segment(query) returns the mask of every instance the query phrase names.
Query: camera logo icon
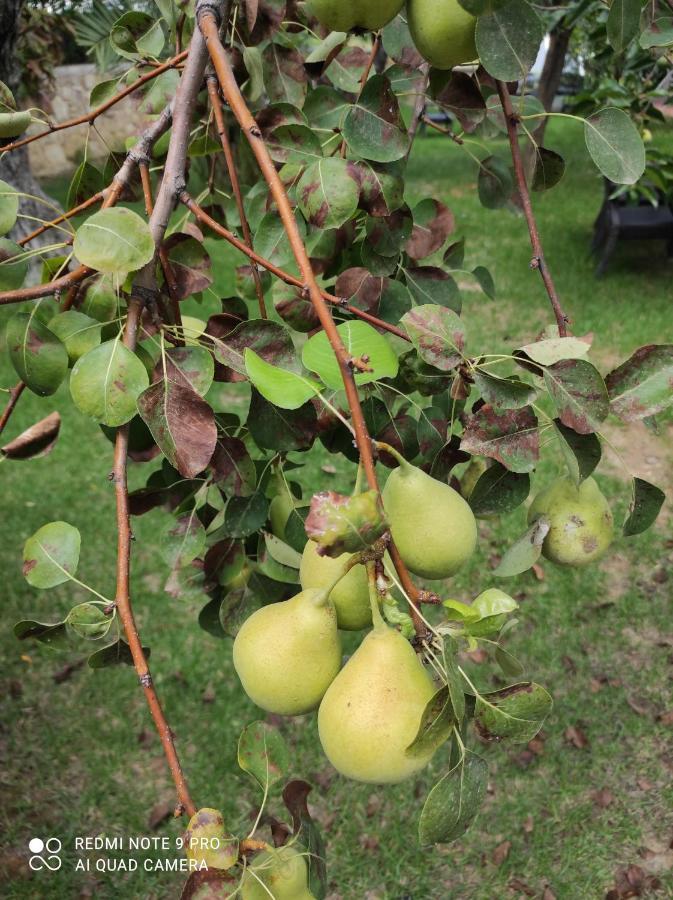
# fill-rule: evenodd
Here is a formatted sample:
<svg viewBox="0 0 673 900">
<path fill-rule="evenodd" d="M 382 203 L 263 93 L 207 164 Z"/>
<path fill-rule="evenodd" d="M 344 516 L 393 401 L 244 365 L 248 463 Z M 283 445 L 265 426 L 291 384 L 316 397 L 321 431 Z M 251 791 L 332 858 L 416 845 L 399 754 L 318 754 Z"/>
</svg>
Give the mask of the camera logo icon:
<svg viewBox="0 0 673 900">
<path fill-rule="evenodd" d="M 45 840 L 36 837 L 29 841 L 28 848 L 31 854 L 29 861 L 29 867 L 34 871 L 41 871 L 44 869 L 55 872 L 61 868 L 62 862 L 60 855 L 62 843 L 58 838 L 49 838 Z"/>
</svg>

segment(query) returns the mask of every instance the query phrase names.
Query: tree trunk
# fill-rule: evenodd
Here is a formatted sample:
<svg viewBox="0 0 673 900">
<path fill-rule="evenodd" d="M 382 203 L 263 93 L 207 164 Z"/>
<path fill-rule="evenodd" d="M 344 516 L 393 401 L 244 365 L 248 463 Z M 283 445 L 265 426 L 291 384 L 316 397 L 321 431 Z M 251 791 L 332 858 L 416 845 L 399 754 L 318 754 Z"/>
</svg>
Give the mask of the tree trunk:
<svg viewBox="0 0 673 900">
<path fill-rule="evenodd" d="M 25 0 L 0 0 L 0 81 L 4 82 L 15 94 L 19 87 L 21 76 L 20 64 L 16 52 L 20 16 Z M 0 156 L 0 178 L 22 193 L 44 198 L 51 203 L 55 203 L 44 192 L 31 173 L 27 146 Z M 22 197 L 20 201 L 20 214 L 45 219 L 54 218 L 54 210 L 35 200 Z M 9 237 L 16 241 L 36 228 L 38 224 L 33 219 L 19 218 Z M 52 242 L 53 238 L 47 232 L 30 243 L 31 247 L 42 246 Z"/>
<path fill-rule="evenodd" d="M 550 32 L 550 42 L 537 91 L 538 98 L 547 112 L 551 111 L 556 94 L 560 85 L 572 31 L 561 23 Z M 542 144 L 548 119 L 546 117 L 535 133 L 538 144 Z"/>
</svg>

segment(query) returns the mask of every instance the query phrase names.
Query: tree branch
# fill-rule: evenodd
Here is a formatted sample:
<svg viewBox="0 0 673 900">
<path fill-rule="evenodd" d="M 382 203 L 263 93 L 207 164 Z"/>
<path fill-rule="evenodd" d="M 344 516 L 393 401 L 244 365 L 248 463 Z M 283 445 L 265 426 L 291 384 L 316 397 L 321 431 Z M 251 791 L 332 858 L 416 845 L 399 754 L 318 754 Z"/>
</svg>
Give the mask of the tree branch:
<svg viewBox="0 0 673 900">
<path fill-rule="evenodd" d="M 26 386 L 24 382 L 20 381 L 9 391 L 10 397 L 0 418 L 0 435 L 4 429 Z"/>
<path fill-rule="evenodd" d="M 226 240 L 243 253 L 257 265 L 261 266 L 288 285 L 303 289 L 305 285 L 302 280 L 280 268 L 257 253 L 225 227 L 219 224 L 192 199 L 188 192 L 184 191 L 180 196 L 180 200 L 193 214 L 197 219 Z M 321 294 L 326 301 L 368 322 L 376 327 L 387 331 L 408 342 L 411 340 L 405 332 L 393 325 L 384 321 L 379 318 L 348 304 L 345 300 L 327 292 L 321 290 Z"/>
<path fill-rule="evenodd" d="M 353 374 L 353 362 L 342 341 L 326 302 L 319 287 L 299 231 L 289 199 L 262 137 L 261 132 L 247 106 L 238 86 L 226 52 L 219 38 L 219 22 L 209 6 L 197 8 L 197 23 L 203 35 L 225 99 L 247 138 L 276 204 L 307 291 L 339 364 L 351 413 L 357 446 L 368 483 L 373 490 L 379 491 L 371 438 L 368 432 Z M 407 591 L 417 633 L 424 636 L 427 629 L 418 614 L 417 604 L 419 592 L 413 585 L 399 555 L 391 544 L 393 560 L 403 585 L 408 584 L 411 589 Z"/>
<path fill-rule="evenodd" d="M 69 128 L 88 123 L 93 123 L 98 117 L 123 99 L 136 91 L 148 82 L 152 80 L 171 68 L 175 68 L 187 55 L 187 50 L 157 67 L 111 98 L 86 114 L 61 123 L 50 125 L 47 130 L 6 145 L 0 149 L 0 153 L 10 152 L 47 136 Z"/>
<path fill-rule="evenodd" d="M 526 178 L 523 160 L 518 140 L 518 118 L 515 114 L 508 89 L 505 83 L 496 80 L 499 97 L 505 118 L 516 179 L 524 213 L 528 226 L 533 255 L 530 265 L 532 269 L 538 269 L 544 284 L 555 316 L 560 337 L 566 337 L 569 320 L 561 306 L 551 274 L 547 266 L 542 245 L 533 210 Z"/>
<path fill-rule="evenodd" d="M 252 237 L 246 214 L 234 157 L 228 135 L 218 88 L 217 78 L 210 74 L 207 79 L 208 93 L 224 155 L 246 245 L 253 251 Z M 267 318 L 263 287 L 261 281 L 258 270 L 253 265 L 252 270 L 261 318 Z"/>
</svg>

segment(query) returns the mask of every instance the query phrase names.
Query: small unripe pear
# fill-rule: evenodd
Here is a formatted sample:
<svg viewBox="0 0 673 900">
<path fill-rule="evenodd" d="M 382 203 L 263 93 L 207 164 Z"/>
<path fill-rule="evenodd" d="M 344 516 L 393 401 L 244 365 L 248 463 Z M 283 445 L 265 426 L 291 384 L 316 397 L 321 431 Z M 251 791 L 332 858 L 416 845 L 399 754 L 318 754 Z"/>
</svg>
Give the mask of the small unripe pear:
<svg viewBox="0 0 673 900">
<path fill-rule="evenodd" d="M 8 111 L 0 113 L 0 138 L 5 138 L 18 137 L 27 129 L 31 122 L 31 115 L 29 111 L 24 110 L 18 111 Z"/>
<path fill-rule="evenodd" d="M 272 533 L 281 540 L 285 540 L 285 529 L 291 513 L 294 508 L 294 501 L 290 494 L 285 491 L 274 496 L 270 503 L 269 512 L 269 517 Z"/>
<path fill-rule="evenodd" d="M 246 693 L 258 706 L 270 712 L 282 715 L 301 715 L 317 707 L 325 692 L 339 671 L 341 660 L 341 648 L 335 610 L 326 590 L 308 589 L 286 601 L 270 604 L 259 609 L 247 619 L 236 636 L 233 647 L 233 659 L 235 668 Z"/>
<path fill-rule="evenodd" d="M 430 579 L 441 579 L 454 575 L 474 552 L 477 540 L 476 520 L 468 503 L 450 486 L 431 477 L 418 468 L 402 460 L 400 466 L 391 473 L 382 493 L 385 510 L 391 525 L 392 537 L 405 564 L 414 574 Z"/>
<path fill-rule="evenodd" d="M 459 65 L 474 61 L 478 55 L 475 42 L 476 19 L 464 9 L 457 0 L 408 0 L 407 5 L 408 24 L 415 46 L 423 57 L 435 67 L 441 69 L 449 69 Z"/>
<path fill-rule="evenodd" d="M 352 29 L 357 28 L 376 31 L 388 24 L 400 11 L 404 5 L 404 0 L 310 0 L 309 11 L 319 20 L 321 24 L 333 31 L 347 32 Z"/>
<path fill-rule="evenodd" d="M 433 753 L 412 757 L 404 752 L 416 737 L 424 710 L 435 691 L 434 683 L 407 640 L 397 631 L 379 622 L 362 643 L 330 686 L 321 703 L 318 716 L 319 735 L 324 751 L 332 764 L 342 775 L 358 781 L 383 784 L 400 782 L 414 775 L 426 766 Z"/>
<path fill-rule="evenodd" d="M 237 839 L 226 832 L 222 813 L 218 810 L 210 808 L 202 808 L 193 815 L 184 836 L 184 845 L 187 858 L 205 864 L 208 868 L 229 869 L 237 863 L 239 844 Z"/>
<path fill-rule="evenodd" d="M 365 565 L 355 565 L 337 584 L 331 591 L 330 598 L 336 609 L 338 628 L 345 630 L 356 631 L 370 626 L 372 622 L 367 575 Z M 300 580 L 303 588 L 325 588 L 334 582 L 352 555 L 347 553 L 335 558 L 318 555 L 318 544 L 309 540 L 303 551 L 300 568 Z"/>
<path fill-rule="evenodd" d="M 550 529 L 543 542 L 542 551 L 546 558 L 559 565 L 575 567 L 586 565 L 600 558 L 607 550 L 613 539 L 613 517 L 607 501 L 593 478 L 588 478 L 578 487 L 568 475 L 558 479 L 537 494 L 529 510 L 528 517 L 529 524 L 542 517 L 549 521 Z"/>
<path fill-rule="evenodd" d="M 257 854 L 245 872 L 241 887 L 241 896 L 242 900 L 283 900 L 316 900 L 308 887 L 308 869 L 305 856 L 289 844 L 276 849 L 270 848 Z"/>
</svg>

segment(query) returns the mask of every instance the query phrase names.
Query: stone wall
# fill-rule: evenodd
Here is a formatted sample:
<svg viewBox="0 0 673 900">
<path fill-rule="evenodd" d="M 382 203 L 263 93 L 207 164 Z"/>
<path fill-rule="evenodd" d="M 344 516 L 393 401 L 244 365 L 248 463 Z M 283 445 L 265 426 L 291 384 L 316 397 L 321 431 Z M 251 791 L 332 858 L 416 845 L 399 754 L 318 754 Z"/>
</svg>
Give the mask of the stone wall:
<svg viewBox="0 0 673 900">
<path fill-rule="evenodd" d="M 138 133 L 146 126 L 147 118 L 138 110 L 138 99 L 132 94 L 114 106 L 97 120 L 93 127 L 86 124 L 59 132 L 32 143 L 29 147 L 30 161 L 33 173 L 39 177 L 46 178 L 70 173 L 82 160 L 88 132 L 87 158 L 93 161 L 104 159 L 110 149 L 123 149 L 127 137 Z M 61 122 L 89 112 L 89 96 L 92 88 L 102 78 L 93 65 L 70 65 L 55 68 L 56 92 L 51 99 L 52 111 L 49 118 L 54 122 Z M 33 126 L 28 135 L 41 130 L 40 126 Z"/>
</svg>

